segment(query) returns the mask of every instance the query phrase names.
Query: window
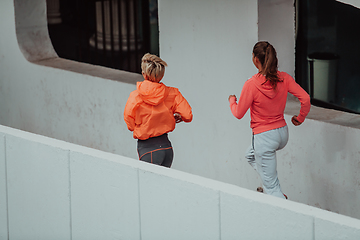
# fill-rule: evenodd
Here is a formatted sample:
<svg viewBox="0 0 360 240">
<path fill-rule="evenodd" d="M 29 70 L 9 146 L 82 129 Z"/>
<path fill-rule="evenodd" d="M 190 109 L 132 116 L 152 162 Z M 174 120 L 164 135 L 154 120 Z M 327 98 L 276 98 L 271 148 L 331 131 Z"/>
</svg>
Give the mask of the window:
<svg viewBox="0 0 360 240">
<path fill-rule="evenodd" d="M 53 46 L 59 57 L 92 64 L 139 73 L 141 72 L 140 67 L 141 57 L 148 52 L 159 55 L 159 43 L 157 7 L 157 0 L 47 0 L 48 25 L 49 33 Z"/>
<path fill-rule="evenodd" d="M 297 80 L 302 87 L 307 90 L 311 97 L 313 105 L 355 113 L 360 113 L 360 57 L 360 30 L 360 9 L 334 0 L 296 0 L 297 25 L 296 40 L 296 69 L 295 74 Z"/>
</svg>

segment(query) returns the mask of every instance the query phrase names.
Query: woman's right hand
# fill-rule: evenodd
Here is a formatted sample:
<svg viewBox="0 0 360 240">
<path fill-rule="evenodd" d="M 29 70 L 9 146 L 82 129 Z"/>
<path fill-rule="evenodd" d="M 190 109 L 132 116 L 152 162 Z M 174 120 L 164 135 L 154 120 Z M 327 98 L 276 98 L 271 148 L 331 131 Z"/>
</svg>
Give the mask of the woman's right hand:
<svg viewBox="0 0 360 240">
<path fill-rule="evenodd" d="M 230 98 L 235 97 L 235 103 L 237 100 L 236 95 L 230 95 L 228 99 L 229 102 Z"/>
<path fill-rule="evenodd" d="M 178 113 L 174 113 L 175 122 L 178 123 L 182 122 L 183 121 L 181 115 Z"/>
</svg>

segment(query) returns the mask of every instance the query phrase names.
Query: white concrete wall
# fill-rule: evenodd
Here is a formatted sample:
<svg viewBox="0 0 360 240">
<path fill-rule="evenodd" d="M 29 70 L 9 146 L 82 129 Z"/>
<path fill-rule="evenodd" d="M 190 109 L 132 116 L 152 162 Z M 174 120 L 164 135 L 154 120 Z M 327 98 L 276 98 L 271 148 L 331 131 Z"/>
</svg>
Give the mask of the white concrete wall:
<svg viewBox="0 0 360 240">
<path fill-rule="evenodd" d="M 27 1 L 2 0 L 0 4 L 0 55 L 0 123 L 9 126 L 78 144 L 136 158 L 136 143 L 123 120 L 123 112 L 125 104 L 130 92 L 135 89 L 135 82 L 142 80 L 142 75 L 119 71 L 97 66 L 58 59 L 49 41 L 46 27 L 45 0 Z M 16 9 L 16 24 L 14 18 Z M 16 25 L 18 35 L 16 35 Z"/>
<path fill-rule="evenodd" d="M 281 199 L 175 170 L 161 167 L 125 157 L 88 148 L 6 127 L 0 125 L 0 152 L 5 153 L 0 158 L 1 171 L 0 176 L 0 239 L 14 240 L 19 239 L 144 239 L 230 239 L 297 239 L 301 240 L 334 239 L 360 239 L 360 220 L 329 212 L 305 205 Z"/>
<path fill-rule="evenodd" d="M 295 29 L 295 12 L 294 1 L 274 0 L 258 0 L 258 38 L 260 42 L 264 40 L 269 42 L 273 45 L 277 52 L 279 70 L 287 72 L 294 77 L 295 75 L 295 60 L 294 56 L 295 52 L 295 39 L 294 35 Z M 291 33 L 293 34 L 278 34 L 280 33 Z"/>
<path fill-rule="evenodd" d="M 251 49 L 260 36 L 267 39 L 265 31 L 258 32 L 258 19 L 260 30 L 267 18 L 260 20 L 257 15 L 261 10 L 256 1 L 215 0 L 211 1 L 192 1 L 160 0 L 160 54 L 169 65 L 163 83 L 178 87 L 193 107 L 194 121 L 189 124 L 181 123 L 170 136 L 175 150 L 174 168 L 183 171 L 203 176 L 255 190 L 260 183 L 258 176 L 245 161 L 243 155 L 250 142 L 249 115 L 238 122 L 229 111 L 227 98 L 229 94 L 240 94 L 243 83 L 257 71 L 251 61 Z M 0 123 L 5 125 L 70 142 L 130 157 L 136 158 L 136 144 L 122 119 L 123 109 L 129 93 L 135 88 L 134 83 L 140 76 L 119 71 L 57 59 L 48 43 L 44 13 L 45 1 L 39 0 L 34 1 L 4 0 L 0 2 L 0 97 Z M 354 217 L 360 218 L 359 199 L 359 163 L 360 133 L 358 128 L 340 126 L 319 121 L 319 117 L 329 118 L 328 114 L 321 114 L 313 108 L 310 119 L 298 128 L 290 126 L 290 140 L 287 147 L 278 154 L 278 171 L 283 190 L 293 200 Z M 277 28 L 275 32 L 280 36 L 284 35 L 281 46 L 289 46 L 293 43 L 291 27 L 287 24 L 285 28 Z M 290 11 L 291 7 L 288 0 L 268 6 L 276 13 L 278 4 Z M 291 23 L 293 19 L 290 14 L 276 14 L 278 21 Z M 288 50 L 276 47 L 285 62 L 293 62 L 293 58 L 287 59 L 286 55 Z M 40 37 L 44 48 L 23 47 L 37 45 Z M 41 53 L 35 56 L 28 51 L 35 49 Z M 289 123 L 291 114 L 284 116 Z M 0 208 L 0 220 L 4 217 Z M 14 18 L 15 8 L 19 14 Z M 344 114 L 335 113 L 335 118 Z M 37 63 L 28 62 L 25 57 Z M 15 33 L 18 26 L 18 37 Z M 44 61 L 48 56 L 52 59 Z"/>
<path fill-rule="evenodd" d="M 231 93 L 239 96 L 243 83 L 257 72 L 251 61 L 252 46 L 259 40 L 268 40 L 276 47 L 279 57 L 280 69 L 294 76 L 294 37 L 295 29 L 293 0 L 251 1 L 221 1 L 190 1 L 160 0 L 159 6 L 160 26 L 160 54 L 169 66 L 165 75 L 164 82 L 179 88 L 193 107 L 194 119 L 192 123 L 179 126 L 170 137 L 175 144 L 175 156 L 174 168 L 255 190 L 260 185 L 258 175 L 247 163 L 243 155 L 251 140 L 251 131 L 249 127 L 249 115 L 239 121 L 233 117 L 229 109 L 227 98 Z M 286 148 L 278 152 L 278 172 L 282 189 L 292 200 L 355 217 L 360 218 L 359 202 L 360 198 L 359 176 L 360 168 L 360 125 L 358 116 L 329 110 L 325 111 L 313 107 L 307 120 L 299 127 L 294 127 L 290 120 L 292 115 L 298 114 L 300 104 L 296 103 L 295 110 L 287 111 L 284 119 L 289 123 L 290 139 Z M 344 123 L 355 127 L 345 127 L 324 122 L 338 118 L 353 119 Z"/>
<path fill-rule="evenodd" d="M 355 7 L 360 8 L 360 1 L 358 0 L 337 0 L 338 2 L 342 2 L 348 4 L 349 4 Z"/>
<path fill-rule="evenodd" d="M 159 0 L 160 55 L 169 65 L 164 76 L 163 83 L 178 87 L 182 93 L 186 97 L 193 109 L 194 119 L 190 124 L 180 124 L 170 136 L 175 146 L 175 153 L 174 168 L 231 183 L 256 189 L 259 183 L 256 175 L 247 174 L 248 170 L 240 159 L 250 143 L 251 133 L 249 126 L 249 115 L 246 115 L 241 124 L 232 117 L 228 104 L 228 95 L 233 94 L 239 94 L 243 84 L 256 70 L 252 63 L 252 48 L 257 39 L 257 2 L 252 0 L 242 1 L 233 0 L 193 1 Z"/>
</svg>

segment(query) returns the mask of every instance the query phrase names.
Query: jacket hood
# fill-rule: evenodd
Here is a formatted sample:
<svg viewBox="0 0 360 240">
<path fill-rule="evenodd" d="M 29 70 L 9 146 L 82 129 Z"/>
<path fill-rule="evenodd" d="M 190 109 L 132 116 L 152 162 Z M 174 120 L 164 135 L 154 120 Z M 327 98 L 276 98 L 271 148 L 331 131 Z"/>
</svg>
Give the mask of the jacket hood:
<svg viewBox="0 0 360 240">
<path fill-rule="evenodd" d="M 162 83 L 157 83 L 146 80 L 142 81 L 144 82 L 137 82 L 137 88 L 139 95 L 145 103 L 152 105 L 157 105 L 162 102 L 163 102 L 166 96 L 166 86 Z"/>
<path fill-rule="evenodd" d="M 271 99 L 275 97 L 277 95 L 278 91 L 273 89 L 270 83 L 271 82 L 266 82 L 265 84 L 266 78 L 264 75 L 260 74 L 256 74 L 254 77 L 254 81 L 253 81 L 258 90 L 262 93 L 267 97 Z"/>
</svg>

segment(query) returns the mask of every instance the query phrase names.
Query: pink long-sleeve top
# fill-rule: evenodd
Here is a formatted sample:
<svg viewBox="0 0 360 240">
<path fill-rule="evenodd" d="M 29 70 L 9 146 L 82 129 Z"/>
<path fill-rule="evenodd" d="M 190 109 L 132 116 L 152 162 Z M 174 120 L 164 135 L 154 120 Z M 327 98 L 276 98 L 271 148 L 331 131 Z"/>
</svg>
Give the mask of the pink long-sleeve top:
<svg viewBox="0 0 360 240">
<path fill-rule="evenodd" d="M 273 89 L 269 81 L 266 82 L 265 76 L 261 74 L 257 74 L 245 82 L 238 103 L 236 103 L 236 98 L 232 97 L 229 101 L 232 114 L 237 118 L 240 119 L 244 116 L 248 109 L 250 108 L 251 121 L 250 125 L 254 134 L 258 134 L 267 131 L 285 126 L 286 124 L 284 117 L 284 110 L 286 105 L 287 95 L 288 92 L 292 94 L 298 98 L 301 104 L 300 112 L 297 117 L 298 122 L 303 122 L 310 110 L 310 98 L 306 91 L 301 88 L 290 75 L 284 72 L 278 72 L 281 82 L 278 82 L 276 90 Z"/>
</svg>

